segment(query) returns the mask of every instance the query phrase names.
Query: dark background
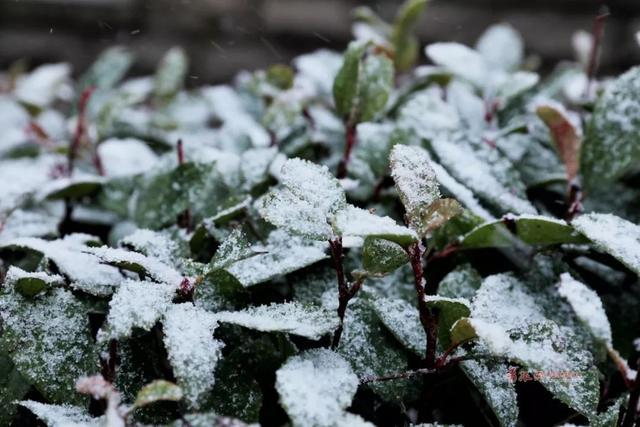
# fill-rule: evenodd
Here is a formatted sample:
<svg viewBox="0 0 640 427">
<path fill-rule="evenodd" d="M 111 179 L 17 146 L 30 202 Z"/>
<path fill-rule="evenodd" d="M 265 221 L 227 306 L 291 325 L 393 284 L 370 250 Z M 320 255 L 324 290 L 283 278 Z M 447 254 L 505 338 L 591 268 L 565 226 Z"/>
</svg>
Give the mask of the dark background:
<svg viewBox="0 0 640 427">
<path fill-rule="evenodd" d="M 321 47 L 342 50 L 350 37 L 351 9 L 357 4 L 368 4 L 386 18 L 391 18 L 401 1 L 309 0 L 0 0 L 0 68 L 5 68 L 16 59 L 27 58 L 32 66 L 43 62 L 70 61 L 77 74 L 85 68 L 103 48 L 116 44 L 126 45 L 137 54 L 135 73 L 148 73 L 153 69 L 165 50 L 177 44 L 186 48 L 191 58 L 190 80 L 195 84 L 226 81 L 240 69 L 257 69 L 276 62 L 287 62 L 297 54 Z M 595 15 L 602 1 L 593 0 L 431 0 L 418 31 L 424 44 L 433 41 L 457 41 L 472 44 L 485 27 L 493 23 L 503 21 L 509 22 L 523 33 L 528 53 L 540 54 L 544 69 L 559 60 L 572 57 L 571 36 L 578 29 L 590 30 Z M 636 45 L 634 35 L 640 28 L 640 0 L 618 0 L 606 2 L 611 12 L 606 28 L 601 73 L 619 72 L 640 61 L 640 46 Z"/>
</svg>

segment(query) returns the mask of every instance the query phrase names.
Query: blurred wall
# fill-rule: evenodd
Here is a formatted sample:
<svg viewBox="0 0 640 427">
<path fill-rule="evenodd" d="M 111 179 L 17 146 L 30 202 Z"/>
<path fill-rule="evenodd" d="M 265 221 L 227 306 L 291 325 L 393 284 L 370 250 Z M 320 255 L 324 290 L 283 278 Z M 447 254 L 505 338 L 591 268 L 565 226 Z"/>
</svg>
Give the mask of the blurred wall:
<svg viewBox="0 0 640 427">
<path fill-rule="evenodd" d="M 19 58 L 28 58 L 32 64 L 55 61 L 70 61 L 78 72 L 82 71 L 101 50 L 114 44 L 126 45 L 137 54 L 135 73 L 146 73 L 153 69 L 164 51 L 175 44 L 187 48 L 192 61 L 190 79 L 195 83 L 225 81 L 240 69 L 256 69 L 275 62 L 286 62 L 297 54 L 322 46 L 342 50 L 350 36 L 351 9 L 358 4 L 366 4 L 374 8 L 384 17 L 391 18 L 401 1 L 385 0 L 372 1 L 338 0 L 0 0 L 0 67 L 4 67 Z M 424 43 L 435 41 L 458 41 L 472 44 L 485 27 L 496 22 L 505 21 L 512 24 L 524 34 L 528 52 L 540 54 L 544 64 L 549 65 L 560 59 L 572 57 L 571 34 L 578 29 L 590 30 L 594 16 L 601 2 L 594 0 L 432 0 L 418 30 Z M 617 72 L 640 62 L 640 47 L 635 42 L 635 32 L 640 30 L 640 0 L 619 0 L 607 2 L 612 13 L 607 22 L 602 61 L 602 72 Z"/>
</svg>

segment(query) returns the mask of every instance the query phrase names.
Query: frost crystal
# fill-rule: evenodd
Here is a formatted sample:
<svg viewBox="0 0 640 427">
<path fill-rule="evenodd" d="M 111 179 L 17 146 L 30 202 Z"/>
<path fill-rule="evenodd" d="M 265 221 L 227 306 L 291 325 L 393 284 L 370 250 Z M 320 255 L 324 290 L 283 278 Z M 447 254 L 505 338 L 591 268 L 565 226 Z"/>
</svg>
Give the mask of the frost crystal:
<svg viewBox="0 0 640 427">
<path fill-rule="evenodd" d="M 214 315 L 196 307 L 189 303 L 172 305 L 165 315 L 163 322 L 164 341 L 170 362 L 179 385 L 184 390 L 185 398 L 191 407 L 197 408 L 202 402 L 204 395 L 212 389 L 215 383 L 215 371 L 216 365 L 221 356 L 221 351 L 224 345 L 221 341 L 214 339 L 213 333 L 218 324 Z"/>
<path fill-rule="evenodd" d="M 306 306 L 296 302 L 275 304 L 257 306 L 234 312 L 223 312 L 216 314 L 216 318 L 219 322 L 235 324 L 252 329 L 269 332 L 282 332 L 302 336 L 310 339 L 317 340 L 326 335 L 333 332 L 338 326 L 338 319 L 336 315 L 323 309 L 312 306 Z"/>
<path fill-rule="evenodd" d="M 313 349 L 291 358 L 276 372 L 276 388 L 280 396 L 280 400 L 295 426 L 307 426 L 328 427 L 335 426 L 343 415 L 346 408 L 350 405 L 358 387 L 359 381 L 346 360 L 334 352 L 324 349 Z"/>
</svg>

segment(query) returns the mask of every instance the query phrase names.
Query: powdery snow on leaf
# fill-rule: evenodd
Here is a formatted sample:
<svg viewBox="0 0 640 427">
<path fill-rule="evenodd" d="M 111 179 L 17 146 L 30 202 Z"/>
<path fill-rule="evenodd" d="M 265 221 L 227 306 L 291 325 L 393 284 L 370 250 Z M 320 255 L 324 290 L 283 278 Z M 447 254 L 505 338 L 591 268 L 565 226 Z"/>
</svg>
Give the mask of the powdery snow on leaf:
<svg viewBox="0 0 640 427">
<path fill-rule="evenodd" d="M 49 427 L 98 427 L 103 426 L 104 417 L 96 418 L 92 418 L 83 407 L 67 405 L 51 405 L 29 400 L 19 402 L 20 405 L 28 409 Z"/>
<path fill-rule="evenodd" d="M 306 306 L 296 302 L 274 304 L 251 307 L 241 311 L 216 313 L 216 318 L 219 322 L 235 324 L 252 329 L 269 332 L 283 332 L 301 336 L 315 340 L 333 332 L 338 326 L 338 319 L 335 313 L 313 306 Z"/>
<path fill-rule="evenodd" d="M 214 339 L 213 335 L 217 322 L 214 315 L 196 307 L 189 303 L 171 305 L 165 316 L 163 322 L 164 341 L 170 363 L 172 367 L 179 386 L 183 389 L 185 398 L 190 407 L 197 408 L 201 403 L 207 393 L 212 390 L 215 383 L 215 370 L 217 362 L 222 356 L 221 351 L 224 345 L 221 341 Z"/>
<path fill-rule="evenodd" d="M 280 396 L 280 401 L 290 418 L 294 426 L 307 426 L 328 427 L 335 426 L 343 415 L 347 407 L 351 405 L 351 401 L 357 390 L 359 382 L 358 378 L 353 372 L 348 362 L 341 356 L 329 350 L 323 349 L 312 349 L 289 359 L 276 373 L 276 382 L 275 386 Z"/>
<path fill-rule="evenodd" d="M 411 350 L 420 357 L 424 356 L 426 348 L 426 335 L 420 322 L 419 315 L 417 308 L 406 301 L 400 299 L 380 298 L 375 298 L 372 303 L 373 308 L 383 324 L 405 347 Z"/>
<path fill-rule="evenodd" d="M 335 223 L 335 228 L 340 231 L 342 236 L 357 237 L 377 237 L 395 242 L 405 247 L 418 240 L 417 234 L 412 230 L 406 227 L 398 225 L 394 220 L 388 217 L 380 217 L 373 214 L 366 210 L 352 206 L 348 206 L 336 214 Z"/>
</svg>

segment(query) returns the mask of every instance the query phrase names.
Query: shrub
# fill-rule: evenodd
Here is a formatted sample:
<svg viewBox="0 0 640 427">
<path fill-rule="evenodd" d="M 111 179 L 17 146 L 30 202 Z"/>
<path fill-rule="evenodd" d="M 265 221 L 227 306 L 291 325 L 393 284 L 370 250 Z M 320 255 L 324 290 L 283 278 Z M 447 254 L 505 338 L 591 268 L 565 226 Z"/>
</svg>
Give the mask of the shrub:
<svg viewBox="0 0 640 427">
<path fill-rule="evenodd" d="M 125 48 L 110 48 L 74 83 L 66 64 L 44 65 L 27 74 L 5 73 L 0 98 L 0 264 L 3 281 L 0 295 L 1 425 L 109 425 L 275 425 L 318 426 L 403 425 L 438 422 L 471 425 L 549 425 L 566 422 L 599 426 L 634 425 L 640 389 L 637 373 L 628 366 L 638 356 L 640 247 L 638 171 L 640 127 L 640 67 L 609 80 L 596 80 L 588 64 L 564 63 L 543 80 L 529 66 L 519 34 L 507 24 L 490 27 L 473 48 L 454 43 L 432 43 L 424 51 L 434 65 L 414 67 L 419 45 L 412 31 L 426 1 L 407 1 L 392 24 L 384 23 L 368 9 L 357 9 L 356 38 L 342 55 L 323 50 L 296 58 L 292 67 L 278 64 L 265 71 L 239 73 L 233 84 L 184 89 L 188 60 L 179 47 L 168 51 L 154 76 L 123 80 L 134 58 Z"/>
</svg>

